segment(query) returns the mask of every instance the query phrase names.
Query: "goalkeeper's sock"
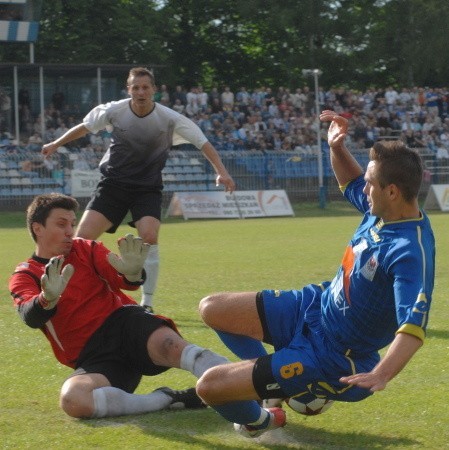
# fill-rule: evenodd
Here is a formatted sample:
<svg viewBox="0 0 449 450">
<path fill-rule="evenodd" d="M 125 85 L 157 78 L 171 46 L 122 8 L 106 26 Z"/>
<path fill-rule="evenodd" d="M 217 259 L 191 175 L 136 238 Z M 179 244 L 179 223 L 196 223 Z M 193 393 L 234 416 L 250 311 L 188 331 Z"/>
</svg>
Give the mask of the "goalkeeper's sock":
<svg viewBox="0 0 449 450">
<path fill-rule="evenodd" d="M 141 306 L 152 306 L 153 296 L 156 288 L 159 270 L 159 248 L 157 244 L 153 244 L 155 245 L 150 245 L 150 249 L 146 259 L 144 263 L 144 268 L 146 273 L 146 277 L 145 281 L 142 286 L 142 291 Z"/>
<path fill-rule="evenodd" d="M 205 371 L 212 367 L 223 364 L 228 363 L 228 359 L 213 352 L 207 349 L 205 349 L 194 344 L 189 344 L 183 349 L 180 360 L 180 368 L 190 372 L 198 378 L 202 376 Z"/>
<path fill-rule="evenodd" d="M 166 408 L 172 403 L 172 398 L 167 394 L 161 391 L 156 391 L 145 395 L 131 394 L 114 387 L 101 387 L 93 390 L 94 411 L 91 418 L 115 417 L 115 416 L 147 413 L 161 410 Z"/>
<path fill-rule="evenodd" d="M 263 356 L 267 355 L 267 352 L 260 341 L 250 337 L 239 335 L 217 330 L 215 330 L 218 335 L 224 344 L 237 356 L 241 359 L 254 359 Z"/>
</svg>

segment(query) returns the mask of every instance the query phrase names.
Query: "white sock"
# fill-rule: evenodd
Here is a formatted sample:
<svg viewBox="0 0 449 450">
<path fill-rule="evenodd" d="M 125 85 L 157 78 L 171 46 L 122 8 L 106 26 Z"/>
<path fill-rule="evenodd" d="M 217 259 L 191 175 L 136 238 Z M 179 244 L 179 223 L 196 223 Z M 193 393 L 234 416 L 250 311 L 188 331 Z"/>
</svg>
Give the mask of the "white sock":
<svg viewBox="0 0 449 450">
<path fill-rule="evenodd" d="M 142 287 L 142 291 L 141 306 L 152 306 L 153 295 L 155 291 L 158 277 L 159 269 L 159 248 L 157 244 L 150 246 L 150 250 L 144 263 L 144 267 L 146 274 L 146 279 Z"/>
<path fill-rule="evenodd" d="M 170 396 L 160 391 L 153 392 L 145 395 L 131 394 L 114 387 L 101 387 L 93 390 L 94 409 L 93 418 L 113 417 L 123 415 L 139 414 L 157 411 L 167 408 L 170 404 L 172 400 Z"/>
<path fill-rule="evenodd" d="M 194 344 L 189 344 L 182 351 L 180 363 L 180 368 L 190 372 L 198 378 L 202 376 L 205 371 L 212 367 L 223 364 L 228 363 L 228 359 L 213 352 L 207 349 L 202 348 Z"/>
</svg>

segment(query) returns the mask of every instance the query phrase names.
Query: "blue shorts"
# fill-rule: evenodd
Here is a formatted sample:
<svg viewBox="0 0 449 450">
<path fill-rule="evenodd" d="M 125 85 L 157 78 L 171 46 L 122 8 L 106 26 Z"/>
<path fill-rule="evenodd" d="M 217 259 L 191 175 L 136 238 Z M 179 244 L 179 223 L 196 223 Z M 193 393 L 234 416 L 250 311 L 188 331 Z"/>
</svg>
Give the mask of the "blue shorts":
<svg viewBox="0 0 449 450">
<path fill-rule="evenodd" d="M 321 326 L 321 299 L 322 287 L 315 285 L 308 285 L 300 291 L 294 290 L 289 291 L 269 290 L 262 291 L 258 301 L 258 308 L 265 334 L 264 341 L 274 346 L 275 353 L 258 359 L 266 359 L 271 362 L 271 370 L 274 381 L 278 383 L 283 393 L 288 397 L 308 392 L 318 396 L 340 401 L 359 401 L 373 394 L 369 390 L 343 384 L 338 381 L 340 377 L 360 372 L 369 372 L 377 364 L 379 357 L 377 353 L 369 354 L 359 358 L 350 357 L 335 350 L 325 336 Z"/>
</svg>

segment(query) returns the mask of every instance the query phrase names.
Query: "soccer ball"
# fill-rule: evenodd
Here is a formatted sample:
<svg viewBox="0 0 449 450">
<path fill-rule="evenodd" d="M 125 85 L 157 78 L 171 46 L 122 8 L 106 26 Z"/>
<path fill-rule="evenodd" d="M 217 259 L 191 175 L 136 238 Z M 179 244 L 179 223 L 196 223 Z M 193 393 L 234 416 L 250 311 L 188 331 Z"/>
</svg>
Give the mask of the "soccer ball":
<svg viewBox="0 0 449 450">
<path fill-rule="evenodd" d="M 310 393 L 306 393 L 306 394 L 295 397 L 291 397 L 286 399 L 285 401 L 290 408 L 299 413 L 304 415 L 311 416 L 320 414 L 324 412 L 332 406 L 333 400 L 328 399 L 324 398 L 319 398 Z"/>
</svg>

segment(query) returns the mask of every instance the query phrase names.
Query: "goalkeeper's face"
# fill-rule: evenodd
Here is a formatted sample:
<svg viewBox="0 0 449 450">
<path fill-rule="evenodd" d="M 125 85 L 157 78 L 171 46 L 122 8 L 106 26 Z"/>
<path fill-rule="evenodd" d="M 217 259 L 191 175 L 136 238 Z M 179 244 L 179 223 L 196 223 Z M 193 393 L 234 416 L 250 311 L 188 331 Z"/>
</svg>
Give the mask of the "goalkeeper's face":
<svg viewBox="0 0 449 450">
<path fill-rule="evenodd" d="M 45 224 L 33 223 L 33 229 L 36 235 L 37 252 L 37 256 L 48 259 L 54 256 L 62 255 L 67 256 L 70 252 L 73 242 L 73 237 L 75 232 L 76 218 L 74 211 L 56 208 L 51 210 Z"/>
</svg>

